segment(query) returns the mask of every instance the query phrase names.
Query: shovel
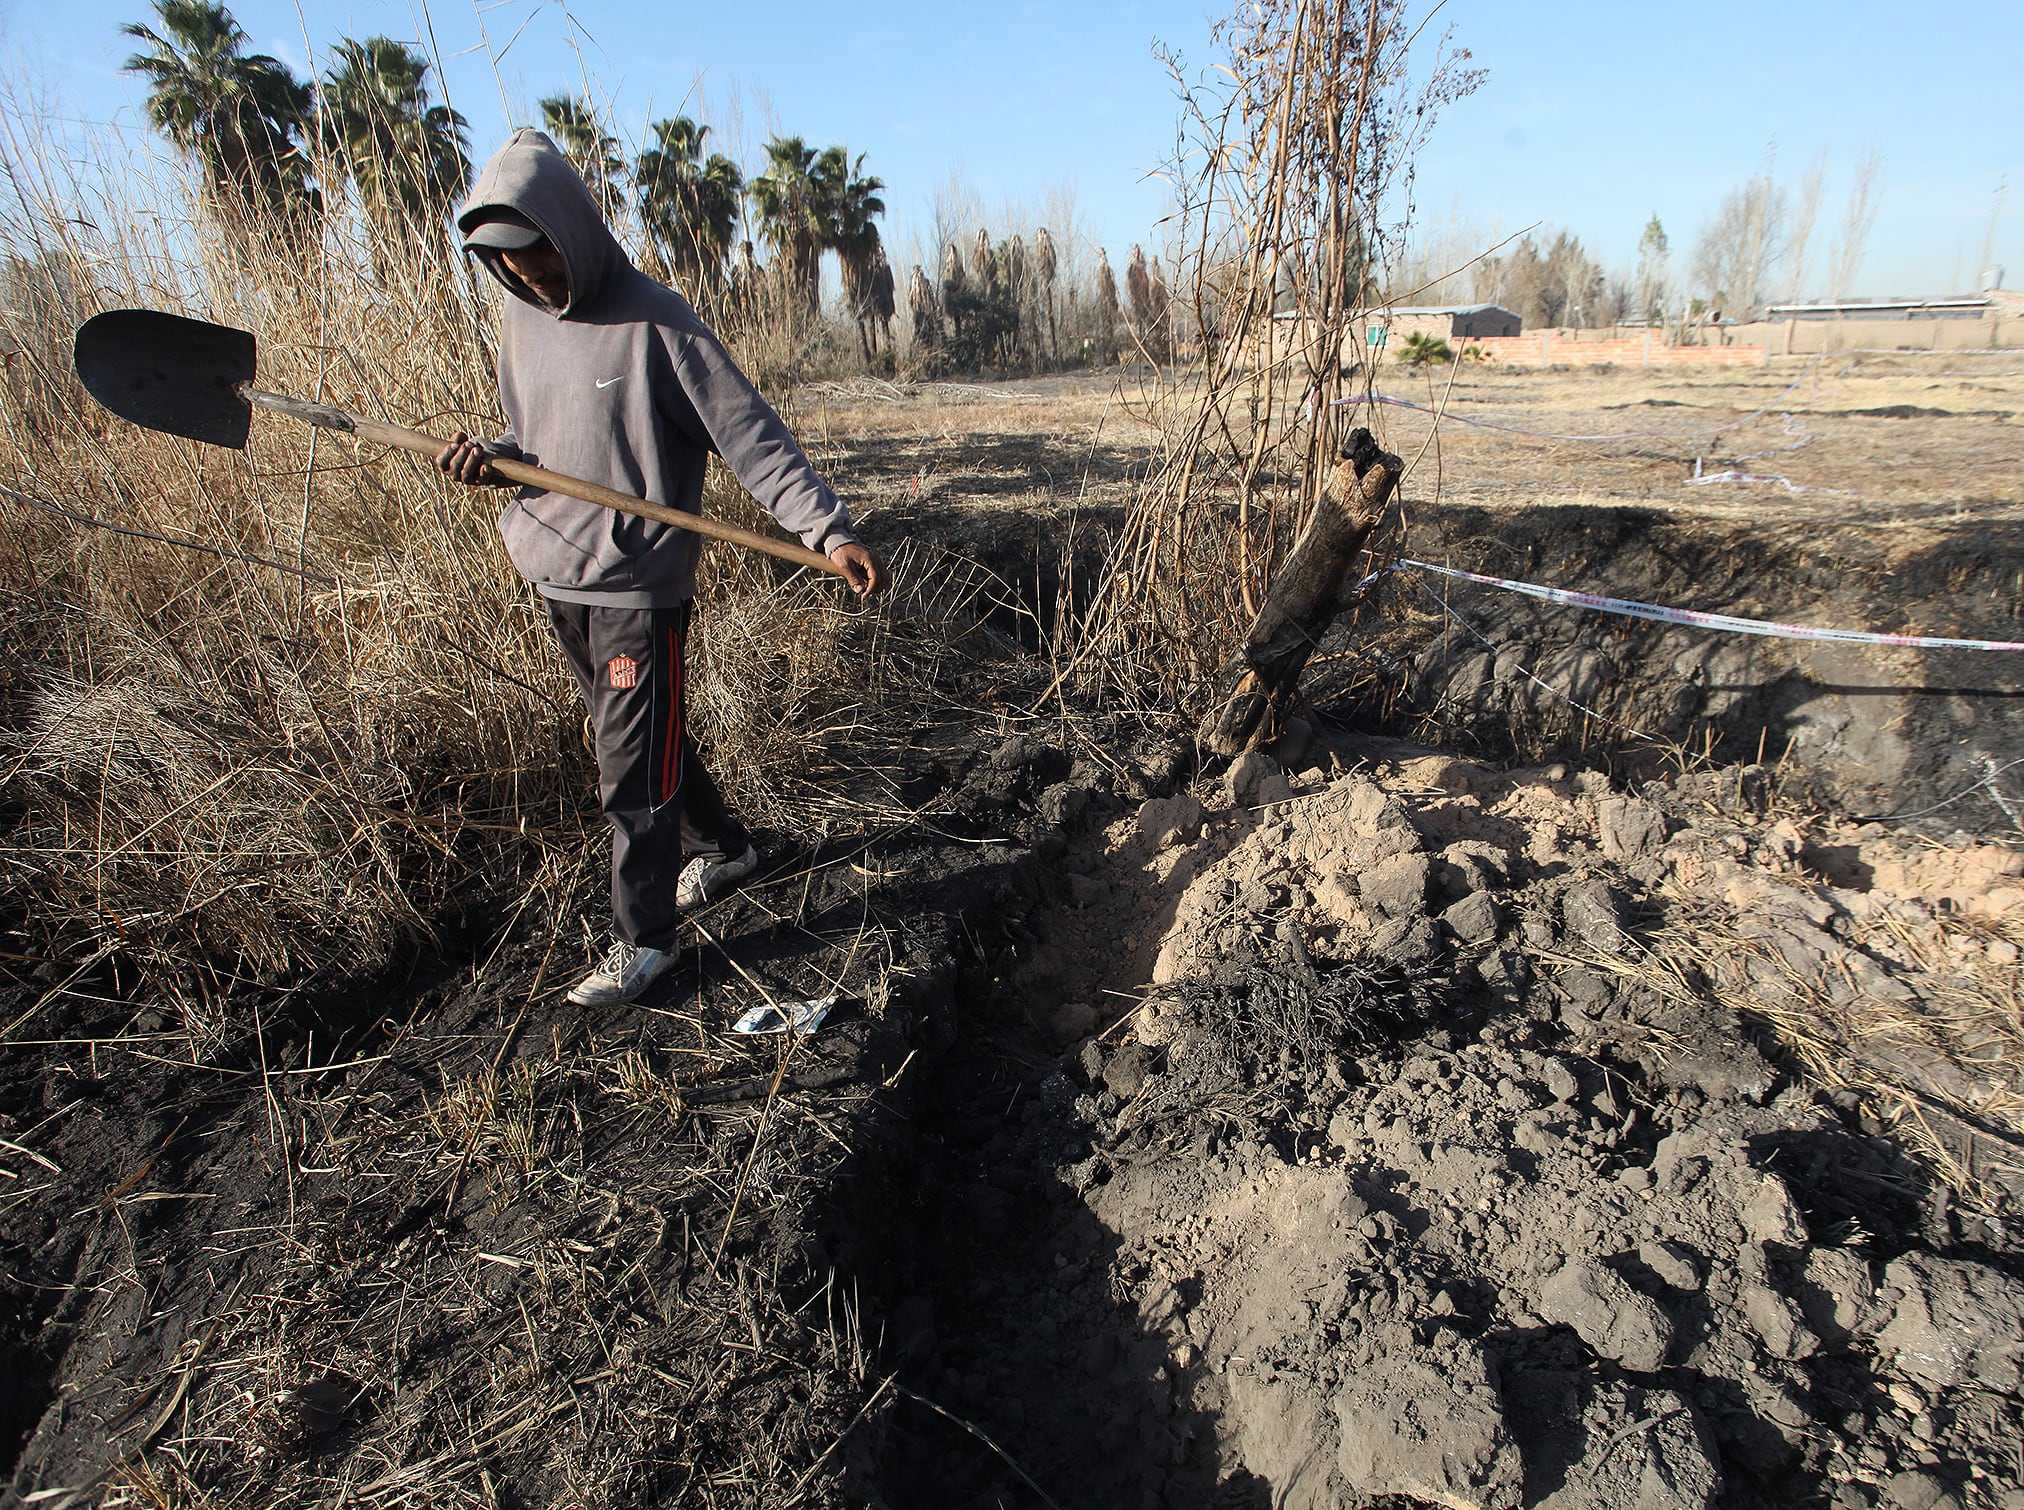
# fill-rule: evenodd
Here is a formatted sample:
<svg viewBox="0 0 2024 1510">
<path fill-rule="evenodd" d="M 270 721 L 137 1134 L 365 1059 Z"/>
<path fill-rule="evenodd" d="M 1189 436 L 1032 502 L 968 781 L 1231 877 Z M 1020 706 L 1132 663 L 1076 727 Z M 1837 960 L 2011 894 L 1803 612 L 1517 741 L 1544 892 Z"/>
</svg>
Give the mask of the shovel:
<svg viewBox="0 0 2024 1510">
<path fill-rule="evenodd" d="M 247 445 L 254 405 L 321 427 L 434 458 L 448 443 L 424 433 L 363 418 L 344 410 L 254 388 L 256 341 L 250 332 L 155 311 L 125 308 L 96 315 L 78 329 L 74 345 L 75 366 L 85 389 L 107 410 L 145 428 L 240 450 Z M 825 555 L 519 461 L 491 458 L 492 471 L 511 481 L 656 521 L 834 575 L 844 575 Z"/>
</svg>

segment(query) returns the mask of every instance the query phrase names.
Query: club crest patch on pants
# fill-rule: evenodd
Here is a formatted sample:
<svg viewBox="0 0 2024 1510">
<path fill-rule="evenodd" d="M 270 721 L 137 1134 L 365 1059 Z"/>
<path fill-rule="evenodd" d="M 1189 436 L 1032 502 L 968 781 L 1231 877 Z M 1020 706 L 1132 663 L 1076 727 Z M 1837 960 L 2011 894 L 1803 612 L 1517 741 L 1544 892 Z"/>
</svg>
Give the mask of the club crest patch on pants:
<svg viewBox="0 0 2024 1510">
<path fill-rule="evenodd" d="M 639 678 L 639 663 L 633 658 L 623 654 L 611 658 L 608 663 L 609 684 L 616 689 L 630 689 L 636 686 Z"/>
</svg>

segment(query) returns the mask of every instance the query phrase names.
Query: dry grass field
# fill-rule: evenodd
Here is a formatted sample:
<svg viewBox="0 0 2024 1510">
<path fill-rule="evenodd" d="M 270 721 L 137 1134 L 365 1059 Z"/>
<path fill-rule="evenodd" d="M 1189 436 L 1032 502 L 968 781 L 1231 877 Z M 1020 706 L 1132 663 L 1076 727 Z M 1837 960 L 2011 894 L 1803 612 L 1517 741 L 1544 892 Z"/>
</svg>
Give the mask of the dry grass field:
<svg viewBox="0 0 2024 1510">
<path fill-rule="evenodd" d="M 1493 504 L 1632 504 L 1710 520 L 1962 524 L 2013 521 L 2024 498 L 2010 466 L 2024 409 L 2024 369 L 2013 354 L 1909 354 L 1779 360 L 1761 369 L 1572 368 L 1543 372 L 1465 363 L 1455 370 L 1388 365 L 1376 373 L 1376 391 L 1452 416 L 1452 424 L 1395 406 L 1353 411 L 1386 446 L 1414 463 L 1406 491 L 1422 514 L 1445 501 Z M 1141 373 L 1128 372 L 993 383 L 822 384 L 798 394 L 795 411 L 832 474 L 870 500 L 939 500 L 968 514 L 1005 508 L 1053 518 L 1074 507 L 1119 510 L 1159 431 L 1151 421 L 1173 400 Z M 1768 483 L 1689 483 L 1697 460 L 1706 474 L 1731 470 L 1785 478 L 1803 493 Z"/>
<path fill-rule="evenodd" d="M 813 230 L 755 207 L 769 266 L 696 264 L 692 286 L 895 569 L 896 589 L 872 605 L 765 557 L 706 552 L 688 682 L 699 740 L 762 846 L 758 871 L 692 915 L 675 969 L 622 1010 L 579 1010 L 565 993 L 604 944 L 606 843 L 577 694 L 495 532 L 496 504 L 412 459 L 261 415 L 243 452 L 136 430 L 88 399 L 69 360 L 76 327 L 107 308 L 177 310 L 251 332 L 262 386 L 436 432 L 494 430 L 498 297 L 445 232 L 462 167 L 324 130 L 346 90 L 262 128 L 193 96 L 192 130 L 169 124 L 181 62 L 139 63 L 168 140 L 73 131 L 30 98 L 0 99 L 10 209 L 0 228 L 0 1406 L 8 1505 L 644 1510 L 644 1506 L 1466 1510 L 2019 1510 L 2024 1473 L 2024 701 L 2016 654 L 1754 638 L 1544 603 L 1429 572 L 1448 567 L 1645 602 L 1889 634 L 2024 640 L 2024 368 L 2009 354 L 1828 356 L 1738 369 L 1341 368 L 1372 278 L 1409 252 L 1387 224 L 1438 114 L 1482 83 L 1464 51 L 1414 48 L 1406 6 L 1257 0 L 1219 32 L 1230 66 L 1182 79 L 1171 219 L 1116 287 L 1033 229 L 1048 341 L 1018 243 L 966 224 L 972 285 L 910 288 L 897 349 L 819 310 Z M 1405 462 L 1399 492 L 1266 748 L 1209 759 L 1196 721 L 1359 426 Z M 1192 369 L 1190 341 L 1269 351 L 1287 297 L 1297 346 L 1265 372 Z M 734 1033 L 748 1009 L 822 999 L 832 1010 L 813 1036 Z M 862 276 L 875 178 L 822 240 Z M 643 268 L 680 263 L 629 205 L 612 217 Z M 705 511 L 771 529 L 719 468 Z"/>
</svg>

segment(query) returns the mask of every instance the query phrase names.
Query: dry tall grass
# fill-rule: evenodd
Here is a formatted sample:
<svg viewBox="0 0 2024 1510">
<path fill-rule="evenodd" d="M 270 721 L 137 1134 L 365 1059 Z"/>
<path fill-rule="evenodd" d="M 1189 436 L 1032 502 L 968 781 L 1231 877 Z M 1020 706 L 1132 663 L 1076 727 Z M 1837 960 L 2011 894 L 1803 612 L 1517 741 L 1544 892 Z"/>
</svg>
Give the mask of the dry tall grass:
<svg viewBox="0 0 2024 1510">
<path fill-rule="evenodd" d="M 1917 990 L 1852 989 L 1844 967 L 1819 976 L 1794 969 L 1771 941 L 1728 918 L 1695 917 L 1668 927 L 1655 941 L 1661 960 L 1690 965 L 1723 1004 L 1766 1026 L 1815 1083 L 1830 1091 L 1852 1090 L 1966 1201 L 1981 1210 L 2002 1210 L 2024 1179 L 2015 1150 L 2024 1137 L 2024 996 L 2014 964 L 1994 963 L 1984 950 L 1992 940 L 2016 949 L 2024 940 L 2024 925 L 2013 919 L 1969 919 L 1884 908 L 1850 928 L 1850 944 L 1916 984 Z"/>
<path fill-rule="evenodd" d="M 264 415 L 243 455 L 147 433 L 103 413 L 81 392 L 70 366 L 71 332 L 94 311 L 137 304 L 251 328 L 260 340 L 262 386 L 437 431 L 494 429 L 493 301 L 440 233 L 405 239 L 356 211 L 330 217 L 315 244 L 220 210 L 151 142 L 106 137 L 80 162 L 16 103 L 0 114 L 1 145 L 19 202 L 0 224 L 0 427 L 7 580 L 0 617 L 11 651 L 0 674 L 1 907 L 44 954 L 141 974 L 209 1035 L 233 978 L 367 967 L 450 911 L 507 887 L 548 849 L 600 842 L 578 731 L 581 715 L 534 596 L 510 569 L 492 528 L 501 495 L 451 488 L 414 457 L 382 455 Z M 890 665 L 895 622 L 905 636 L 905 603 L 879 621 L 761 561 L 715 552 L 707 574 L 695 680 L 703 737 L 737 753 L 719 766 L 734 795 L 762 821 L 795 818 L 797 781 Z M 742 327 L 762 369 L 775 366 L 784 338 L 762 319 Z M 707 502 L 736 511 L 743 495 L 720 476 Z"/>
</svg>

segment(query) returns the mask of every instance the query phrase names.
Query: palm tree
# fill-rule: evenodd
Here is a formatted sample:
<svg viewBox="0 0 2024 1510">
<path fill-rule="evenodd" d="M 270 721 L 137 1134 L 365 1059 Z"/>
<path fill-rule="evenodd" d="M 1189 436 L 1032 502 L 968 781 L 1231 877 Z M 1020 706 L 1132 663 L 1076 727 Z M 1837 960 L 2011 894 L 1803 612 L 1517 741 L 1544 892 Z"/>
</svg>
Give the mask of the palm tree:
<svg viewBox="0 0 2024 1510">
<path fill-rule="evenodd" d="M 1091 353 L 1099 364 L 1108 365 L 1116 359 L 1116 329 L 1121 313 L 1117 282 L 1105 250 L 1099 246 L 1097 250 L 1097 286 L 1095 335 Z"/>
<path fill-rule="evenodd" d="M 876 318 L 873 282 L 881 248 L 880 235 L 874 221 L 886 208 L 878 193 L 884 186 L 879 178 L 862 176 L 864 153 L 853 162 L 843 147 L 831 146 L 817 160 L 811 175 L 817 187 L 817 206 L 823 221 L 820 246 L 838 252 L 846 299 L 858 323 L 861 342 L 869 362 L 873 348 L 871 324 Z"/>
<path fill-rule="evenodd" d="M 799 137 L 775 137 L 767 143 L 768 171 L 751 181 L 763 239 L 786 262 L 789 287 L 794 290 L 804 311 L 812 315 L 819 311 L 820 258 L 829 226 L 823 203 L 823 189 L 813 176 L 818 154 Z"/>
<path fill-rule="evenodd" d="M 357 188 L 365 210 L 381 227 L 416 236 L 431 226 L 445 228 L 450 206 L 467 191 L 471 178 L 466 120 L 450 107 L 432 104 L 427 79 L 431 64 L 421 53 L 384 36 L 364 40 L 341 39 L 332 50 L 338 61 L 325 75 L 321 92 L 322 129 L 327 148 Z"/>
<path fill-rule="evenodd" d="M 698 294 L 716 289 L 732 240 L 745 180 L 735 164 L 719 153 L 703 159 L 703 147 L 709 128 L 684 117 L 653 122 L 650 129 L 657 144 L 640 153 L 633 170 L 641 218 L 651 245 L 666 259 L 676 278 Z"/>
<path fill-rule="evenodd" d="M 620 185 L 627 169 L 616 138 L 605 133 L 593 106 L 588 101 L 568 94 L 541 99 L 539 106 L 547 130 L 584 179 L 607 222 L 613 220 L 620 204 Z"/>
<path fill-rule="evenodd" d="M 1437 336 L 1422 332 L 1410 332 L 1405 337 L 1397 358 L 1400 362 L 1418 368 L 1425 368 L 1434 364 L 1447 365 L 1453 361 L 1454 354 L 1447 341 Z"/>
<path fill-rule="evenodd" d="M 1058 257 L 1056 247 L 1048 229 L 1043 225 L 1036 234 L 1035 262 L 1042 303 L 1048 323 L 1048 351 L 1050 358 L 1058 360 L 1059 350 L 1055 300 L 1055 288 L 1058 272 Z"/>
<path fill-rule="evenodd" d="M 218 201 L 236 204 L 256 214 L 278 212 L 300 226 L 317 202 L 299 139 L 311 108 L 312 90 L 273 56 L 245 53 L 246 35 L 218 0 L 152 0 L 161 30 L 137 22 L 122 25 L 121 32 L 146 44 L 148 50 L 130 56 L 123 68 L 150 80 L 146 109 L 151 122 L 202 167 L 208 192 Z"/>
</svg>

